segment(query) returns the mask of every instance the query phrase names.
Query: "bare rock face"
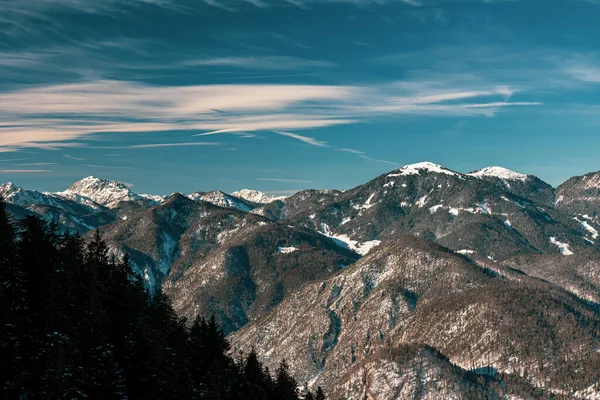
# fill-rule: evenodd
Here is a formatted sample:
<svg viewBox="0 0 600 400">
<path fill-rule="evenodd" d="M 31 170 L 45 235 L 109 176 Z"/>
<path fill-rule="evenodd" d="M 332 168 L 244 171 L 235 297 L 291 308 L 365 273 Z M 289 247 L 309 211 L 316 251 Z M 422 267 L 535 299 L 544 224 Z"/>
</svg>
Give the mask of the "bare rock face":
<svg viewBox="0 0 600 400">
<path fill-rule="evenodd" d="M 235 349 L 248 349 L 253 345 L 271 366 L 286 358 L 299 378 L 337 393 L 346 385 L 349 392 L 364 390 L 351 388 L 352 384 L 342 382 L 340 372 L 349 371 L 364 360 L 371 360 L 369 375 L 383 379 L 389 373 L 378 369 L 401 368 L 398 364 L 379 359 L 376 355 L 408 345 L 427 345 L 436 349 L 447 358 L 450 364 L 471 371 L 482 371 L 498 380 L 501 373 L 526 379 L 529 386 L 573 393 L 593 385 L 598 376 L 600 361 L 598 332 L 600 321 L 597 308 L 555 286 L 495 264 L 492 268 L 483 268 L 467 259 L 426 241 L 413 238 L 403 238 L 380 246 L 352 266 L 319 283 L 308 284 L 292 294 L 265 317 L 243 328 L 231 336 Z M 584 363 L 586 373 L 576 375 Z"/>
</svg>

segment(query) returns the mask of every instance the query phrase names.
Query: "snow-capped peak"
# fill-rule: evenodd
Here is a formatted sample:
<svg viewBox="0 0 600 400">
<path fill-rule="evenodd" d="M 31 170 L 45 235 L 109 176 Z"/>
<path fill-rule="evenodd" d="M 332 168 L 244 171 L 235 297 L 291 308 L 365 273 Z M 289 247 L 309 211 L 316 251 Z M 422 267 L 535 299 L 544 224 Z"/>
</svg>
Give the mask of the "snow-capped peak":
<svg viewBox="0 0 600 400">
<path fill-rule="evenodd" d="M 206 193 L 202 192 L 197 192 L 187 195 L 187 197 L 193 200 L 198 201 L 203 201 L 208 202 L 221 207 L 229 207 L 236 208 L 243 211 L 250 211 L 255 207 L 248 203 L 244 200 L 233 196 L 218 190 L 217 190 Z"/>
<path fill-rule="evenodd" d="M 473 172 L 467 175 L 479 178 L 488 177 L 492 177 L 509 180 L 527 181 L 527 175 L 521 174 L 502 167 L 496 166 L 491 166 Z"/>
<path fill-rule="evenodd" d="M 0 194 L 9 193 L 13 192 L 18 189 L 20 189 L 12 182 L 7 182 L 0 185 Z"/>
<path fill-rule="evenodd" d="M 243 190 L 236 191 L 230 194 L 233 196 L 244 199 L 251 202 L 261 204 L 267 204 L 277 200 L 282 200 L 286 198 L 283 196 L 269 196 L 262 192 L 256 190 L 246 189 L 241 189 Z"/>
<path fill-rule="evenodd" d="M 70 199 L 81 203 L 85 203 L 87 199 L 106 207 L 113 208 L 123 201 L 137 200 L 140 196 L 130 190 L 127 185 L 121 182 L 103 179 L 90 176 L 72 184 L 66 191 L 55 193 L 55 195 Z"/>
<path fill-rule="evenodd" d="M 21 205 L 30 205 L 28 204 L 22 204 L 28 196 L 24 193 L 25 191 L 11 182 L 8 182 L 0 185 L 0 196 L 5 202 Z"/>
<path fill-rule="evenodd" d="M 20 187 L 11 182 L 8 182 L 0 185 L 0 196 L 5 202 L 26 207 L 27 207 L 33 204 L 52 204 L 53 202 L 51 198 L 44 194 L 35 190 L 28 190 Z"/>
<path fill-rule="evenodd" d="M 387 176 L 391 177 L 400 176 L 415 175 L 419 175 L 423 171 L 434 173 L 439 173 L 454 176 L 460 175 L 459 174 L 444 167 L 430 162 L 419 162 L 421 163 L 412 164 L 403 166 L 394 173 Z"/>
</svg>

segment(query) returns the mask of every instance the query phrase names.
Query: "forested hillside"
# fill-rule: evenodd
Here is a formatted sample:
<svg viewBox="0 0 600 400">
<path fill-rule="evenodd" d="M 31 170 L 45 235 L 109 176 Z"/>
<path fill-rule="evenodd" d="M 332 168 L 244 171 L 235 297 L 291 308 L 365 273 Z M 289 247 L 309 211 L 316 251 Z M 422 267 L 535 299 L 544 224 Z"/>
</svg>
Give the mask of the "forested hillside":
<svg viewBox="0 0 600 400">
<path fill-rule="evenodd" d="M 127 257 L 121 260 L 109 257 L 108 249 L 97 231 L 88 244 L 78 235 L 57 234 L 56 226 L 49 225 L 33 215 L 17 222 L 11 221 L 0 201 L 0 395 L 2 399 L 242 399 L 325 399 L 319 387 L 315 394 L 299 390 L 284 361 L 273 374 L 265 369 L 255 353 L 230 355 L 229 345 L 215 319 L 197 317 L 192 324 L 176 315 L 167 296 L 161 293 L 151 297 L 144 287 L 140 277 L 133 273 Z"/>
</svg>

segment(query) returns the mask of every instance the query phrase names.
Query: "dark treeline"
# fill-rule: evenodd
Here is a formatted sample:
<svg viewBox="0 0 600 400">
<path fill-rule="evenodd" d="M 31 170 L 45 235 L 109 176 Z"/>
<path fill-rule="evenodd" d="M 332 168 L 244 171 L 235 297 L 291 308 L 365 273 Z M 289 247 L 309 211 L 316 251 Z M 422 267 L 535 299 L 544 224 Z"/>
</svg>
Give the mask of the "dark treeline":
<svg viewBox="0 0 600 400">
<path fill-rule="evenodd" d="M 132 271 L 128 259 L 117 260 L 109 256 L 108 248 L 97 232 L 87 245 L 80 236 L 67 234 L 59 235 L 55 226 L 48 225 L 36 217 L 29 217 L 17 223 L 11 222 L 0 200 L 0 398 L 5 399 L 224 399 L 268 399 L 287 400 L 325 398 L 320 388 L 314 393 L 300 391 L 285 362 L 271 373 L 262 364 L 254 351 L 234 358 L 229 355 L 229 345 L 215 319 L 197 318 L 191 325 L 176 315 L 167 297 L 163 293 L 149 297 L 140 278 Z"/>
</svg>

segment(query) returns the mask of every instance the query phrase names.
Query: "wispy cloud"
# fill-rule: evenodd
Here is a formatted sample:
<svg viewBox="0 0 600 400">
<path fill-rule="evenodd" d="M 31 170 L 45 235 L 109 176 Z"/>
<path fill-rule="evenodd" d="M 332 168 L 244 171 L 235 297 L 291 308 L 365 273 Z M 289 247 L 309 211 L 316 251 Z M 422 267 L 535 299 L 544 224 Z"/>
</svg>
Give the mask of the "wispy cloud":
<svg viewBox="0 0 600 400">
<path fill-rule="evenodd" d="M 108 169 L 133 169 L 133 167 L 123 166 L 113 166 L 107 165 L 89 164 L 82 164 L 82 166 L 87 167 L 93 168 Z"/>
<path fill-rule="evenodd" d="M 289 132 L 279 131 L 275 131 L 275 133 L 288 137 L 299 140 L 305 143 L 313 146 L 326 147 L 328 145 L 324 142 L 319 141 L 316 139 L 312 137 L 303 136 L 301 135 Z"/>
<path fill-rule="evenodd" d="M 369 157 L 365 155 L 359 155 L 359 157 L 369 161 L 377 162 L 389 165 L 396 166 L 401 166 L 402 164 L 395 162 L 385 160 Z"/>
<path fill-rule="evenodd" d="M 64 157 L 72 160 L 79 161 L 85 161 L 85 159 L 83 158 L 75 157 L 68 154 L 63 154 Z"/>
<path fill-rule="evenodd" d="M 221 143 L 215 142 L 181 142 L 177 143 L 162 143 L 142 144 L 122 146 L 91 146 L 92 148 L 109 149 L 144 149 L 151 148 L 174 147 L 178 147 L 201 146 L 216 146 L 221 145 Z"/>
<path fill-rule="evenodd" d="M 53 85 L 0 93 L 0 109 L 4 110 L 0 118 L 0 148 L 41 147 L 52 149 L 81 145 L 70 141 L 90 133 L 111 132 L 205 131 L 200 135 L 271 130 L 314 146 L 327 146 L 324 142 L 288 131 L 362 122 L 378 116 L 410 114 L 416 115 L 492 116 L 501 108 L 531 106 L 541 104 L 537 102 L 507 101 L 519 90 L 503 85 L 477 85 L 489 87 L 461 88 L 426 85 L 415 82 L 394 82 L 372 86 L 294 85 L 280 84 L 236 85 L 158 86 L 129 82 L 103 80 L 84 83 Z M 121 148 L 135 148 L 189 145 L 165 143 Z"/>
<path fill-rule="evenodd" d="M 211 58 L 190 60 L 181 62 L 181 65 L 190 66 L 237 67 L 238 68 L 264 70 L 294 70 L 308 68 L 329 68 L 335 66 L 333 62 L 305 59 L 296 57 L 276 56 L 267 56 L 265 57 L 233 57 Z"/>
<path fill-rule="evenodd" d="M 579 60 L 578 61 L 569 63 L 565 68 L 567 73 L 575 79 L 583 82 L 596 83 L 600 83 L 600 63 L 593 60 Z"/>
<path fill-rule="evenodd" d="M 346 148 L 341 148 L 337 150 L 341 151 L 351 153 L 359 155 L 362 155 L 366 154 L 362 151 L 354 149 Z"/>
<path fill-rule="evenodd" d="M 283 178 L 259 178 L 256 180 L 263 181 L 283 182 L 288 183 L 313 183 L 312 181 L 308 180 L 289 179 Z"/>
<path fill-rule="evenodd" d="M 2 174 L 24 174 L 45 173 L 49 173 L 54 172 L 50 170 L 34 169 L 36 170 L 28 169 L 1 169 L 0 172 Z"/>
<path fill-rule="evenodd" d="M 35 162 L 33 163 L 23 163 L 18 165 L 21 166 L 43 166 L 52 165 L 56 165 L 59 163 L 47 162 Z"/>
<path fill-rule="evenodd" d="M 12 162 L 25 161 L 29 159 L 24 158 L 9 158 L 7 159 L 0 159 L 0 162 Z"/>
</svg>

